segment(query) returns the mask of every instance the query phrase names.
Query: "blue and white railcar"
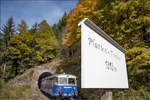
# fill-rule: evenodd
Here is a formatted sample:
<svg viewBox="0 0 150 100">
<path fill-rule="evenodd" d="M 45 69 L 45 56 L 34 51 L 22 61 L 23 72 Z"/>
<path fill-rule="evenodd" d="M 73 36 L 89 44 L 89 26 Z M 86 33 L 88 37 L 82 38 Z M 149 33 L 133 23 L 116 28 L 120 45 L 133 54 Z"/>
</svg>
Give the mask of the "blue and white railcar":
<svg viewBox="0 0 150 100">
<path fill-rule="evenodd" d="M 78 95 L 78 90 L 77 81 L 77 77 L 73 75 L 69 74 L 56 74 L 58 75 L 54 75 L 47 77 L 43 78 L 41 83 L 41 87 L 40 89 L 45 92 L 51 95 L 51 96 L 58 97 L 77 97 Z"/>
</svg>

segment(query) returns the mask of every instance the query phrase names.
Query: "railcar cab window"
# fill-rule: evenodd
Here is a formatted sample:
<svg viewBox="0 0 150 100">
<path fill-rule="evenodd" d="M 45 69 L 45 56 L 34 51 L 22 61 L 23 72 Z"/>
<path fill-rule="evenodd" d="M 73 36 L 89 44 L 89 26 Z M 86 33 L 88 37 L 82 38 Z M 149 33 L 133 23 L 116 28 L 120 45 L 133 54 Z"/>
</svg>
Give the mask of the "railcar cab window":
<svg viewBox="0 0 150 100">
<path fill-rule="evenodd" d="M 71 85 L 75 85 L 75 78 L 68 78 L 68 84 Z"/>
<path fill-rule="evenodd" d="M 59 84 L 67 84 L 67 78 L 65 78 L 61 77 L 60 79 L 59 77 Z"/>
</svg>

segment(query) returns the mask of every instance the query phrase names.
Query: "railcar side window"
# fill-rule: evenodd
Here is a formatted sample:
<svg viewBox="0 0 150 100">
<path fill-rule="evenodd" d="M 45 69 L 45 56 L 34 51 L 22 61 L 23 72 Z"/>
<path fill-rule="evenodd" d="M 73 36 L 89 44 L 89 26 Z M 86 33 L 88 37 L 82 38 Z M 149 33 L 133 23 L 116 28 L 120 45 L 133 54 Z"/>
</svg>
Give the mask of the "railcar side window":
<svg viewBox="0 0 150 100">
<path fill-rule="evenodd" d="M 68 84 L 74 85 L 75 83 L 75 78 L 68 78 Z"/>
<path fill-rule="evenodd" d="M 59 78 L 59 84 L 67 84 L 67 78 Z"/>
<path fill-rule="evenodd" d="M 58 79 L 59 78 L 55 77 L 55 84 L 58 84 Z"/>
</svg>

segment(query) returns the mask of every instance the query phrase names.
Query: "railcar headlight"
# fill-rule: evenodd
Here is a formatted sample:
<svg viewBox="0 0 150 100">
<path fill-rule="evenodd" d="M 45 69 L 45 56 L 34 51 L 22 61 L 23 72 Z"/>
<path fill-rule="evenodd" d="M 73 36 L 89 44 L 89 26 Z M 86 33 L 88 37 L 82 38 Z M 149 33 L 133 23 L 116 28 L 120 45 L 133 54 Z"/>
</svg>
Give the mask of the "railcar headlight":
<svg viewBox="0 0 150 100">
<path fill-rule="evenodd" d="M 75 92 L 72 92 L 72 96 L 74 93 Z"/>
</svg>

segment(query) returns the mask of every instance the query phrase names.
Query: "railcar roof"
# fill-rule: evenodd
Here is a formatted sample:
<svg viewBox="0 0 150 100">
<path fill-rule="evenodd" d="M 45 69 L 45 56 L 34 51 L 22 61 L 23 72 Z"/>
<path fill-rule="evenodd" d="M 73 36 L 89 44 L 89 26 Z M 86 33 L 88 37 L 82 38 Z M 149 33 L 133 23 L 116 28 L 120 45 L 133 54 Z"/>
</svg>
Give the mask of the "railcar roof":
<svg viewBox="0 0 150 100">
<path fill-rule="evenodd" d="M 56 77 L 60 77 L 58 78 L 62 77 L 73 78 L 78 78 L 74 75 L 68 74 L 56 74 L 45 78 L 44 79 Z"/>
<path fill-rule="evenodd" d="M 58 74 L 53 76 L 58 77 L 63 77 L 72 78 L 76 78 L 76 76 L 75 75 L 67 74 Z"/>
<path fill-rule="evenodd" d="M 54 74 L 56 75 L 49 76 L 42 79 L 43 80 L 56 77 L 62 78 L 60 77 L 71 78 L 78 78 L 74 75 L 68 74 Z"/>
</svg>

